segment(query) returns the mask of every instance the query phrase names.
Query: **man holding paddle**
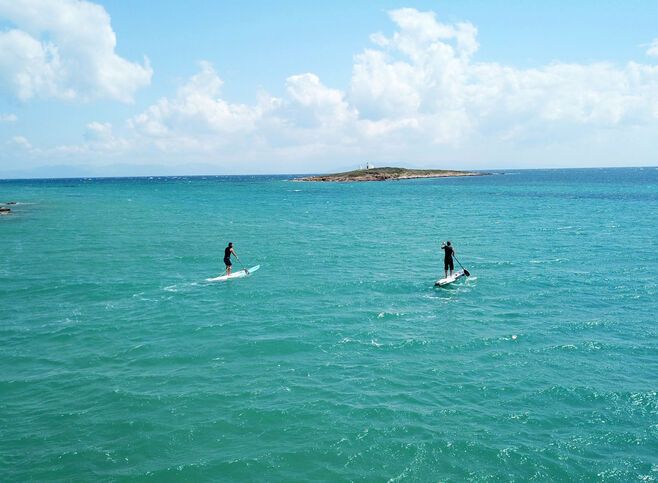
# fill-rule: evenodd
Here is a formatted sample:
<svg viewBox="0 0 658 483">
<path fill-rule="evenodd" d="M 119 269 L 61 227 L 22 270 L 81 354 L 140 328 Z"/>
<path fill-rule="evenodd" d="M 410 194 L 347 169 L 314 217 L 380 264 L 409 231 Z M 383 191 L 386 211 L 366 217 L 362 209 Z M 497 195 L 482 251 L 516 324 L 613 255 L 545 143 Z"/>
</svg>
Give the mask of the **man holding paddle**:
<svg viewBox="0 0 658 483">
<path fill-rule="evenodd" d="M 442 241 L 441 249 L 443 249 L 445 253 L 444 254 L 444 266 L 445 278 L 449 277 L 448 276 L 448 269 L 450 269 L 450 276 L 453 276 L 454 266 L 453 258 L 455 251 L 451 245 L 450 241 L 443 243 Z"/>
<path fill-rule="evenodd" d="M 226 274 L 229 275 L 231 274 L 232 264 L 230 257 L 232 253 L 233 254 L 239 262 L 239 258 L 233 248 L 233 243 L 229 242 L 227 247 L 225 249 L 224 262 L 226 266 Z"/>
</svg>

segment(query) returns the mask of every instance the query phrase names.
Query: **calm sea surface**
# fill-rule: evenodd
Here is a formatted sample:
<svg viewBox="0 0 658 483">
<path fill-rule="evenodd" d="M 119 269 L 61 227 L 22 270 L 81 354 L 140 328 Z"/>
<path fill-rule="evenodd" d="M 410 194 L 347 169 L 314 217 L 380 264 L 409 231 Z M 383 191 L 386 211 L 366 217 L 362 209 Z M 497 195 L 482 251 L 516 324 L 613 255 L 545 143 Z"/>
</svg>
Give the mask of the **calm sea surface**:
<svg viewBox="0 0 658 483">
<path fill-rule="evenodd" d="M 4 481 L 49 480 L 317 480 L 420 481 L 547 480 L 658 481 L 658 169 L 620 169 L 519 171 L 482 177 L 343 184 L 289 182 L 286 177 L 153 178 L 0 182 L 0 201 L 17 201 L 10 216 L 0 217 L 0 479 Z M 449 239 L 472 276 L 448 288 L 434 289 L 433 282 L 443 274 L 440 241 Z M 223 284 L 203 281 L 223 272 L 223 249 L 230 240 L 246 265 L 262 265 L 251 277 Z"/>
</svg>

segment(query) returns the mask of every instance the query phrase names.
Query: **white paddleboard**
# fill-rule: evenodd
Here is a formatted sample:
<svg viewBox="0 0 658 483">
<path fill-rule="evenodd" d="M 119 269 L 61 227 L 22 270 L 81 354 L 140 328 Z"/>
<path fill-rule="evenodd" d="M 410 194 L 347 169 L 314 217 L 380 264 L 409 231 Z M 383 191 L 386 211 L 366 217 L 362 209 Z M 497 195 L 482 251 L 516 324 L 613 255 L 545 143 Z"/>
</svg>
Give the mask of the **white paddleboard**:
<svg viewBox="0 0 658 483">
<path fill-rule="evenodd" d="M 449 284 L 457 280 L 465 275 L 463 270 L 459 270 L 461 271 L 454 272 L 452 276 L 449 276 L 445 278 L 440 279 L 435 282 L 435 286 L 444 286 Z"/>
<path fill-rule="evenodd" d="M 231 275 L 222 275 L 217 277 L 211 278 L 206 279 L 206 281 L 211 282 L 218 282 L 247 277 L 260 268 L 260 265 L 255 265 L 257 266 L 252 267 L 247 270 L 241 270 L 231 273 Z"/>
</svg>

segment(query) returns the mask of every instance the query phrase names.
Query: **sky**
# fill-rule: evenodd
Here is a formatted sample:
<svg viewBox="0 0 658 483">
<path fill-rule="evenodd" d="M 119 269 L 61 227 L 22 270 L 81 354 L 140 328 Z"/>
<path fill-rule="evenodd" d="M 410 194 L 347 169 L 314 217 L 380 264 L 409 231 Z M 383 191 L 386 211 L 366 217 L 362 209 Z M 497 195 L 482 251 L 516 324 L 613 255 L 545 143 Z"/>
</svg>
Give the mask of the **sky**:
<svg viewBox="0 0 658 483">
<path fill-rule="evenodd" d="M 496 169 L 629 166 L 658 166 L 658 2 L 653 0 L 545 1 L 498 0 L 372 1 L 161 1 L 0 0 L 0 178 L 35 177 L 231 174 L 319 173 L 358 168 L 366 163 L 415 168 Z"/>
</svg>

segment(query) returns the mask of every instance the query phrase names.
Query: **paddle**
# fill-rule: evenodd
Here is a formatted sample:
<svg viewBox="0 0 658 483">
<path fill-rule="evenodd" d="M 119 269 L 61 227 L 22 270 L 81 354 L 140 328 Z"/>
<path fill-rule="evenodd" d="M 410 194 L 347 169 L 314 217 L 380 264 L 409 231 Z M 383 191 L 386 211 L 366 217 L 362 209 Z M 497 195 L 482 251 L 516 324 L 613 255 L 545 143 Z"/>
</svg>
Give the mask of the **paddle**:
<svg viewBox="0 0 658 483">
<path fill-rule="evenodd" d="M 241 266 L 247 275 L 249 275 L 250 272 L 249 271 L 244 265 L 244 263 L 243 265 L 241 261 L 237 256 L 236 254 L 236 257 L 240 263 Z"/>
<path fill-rule="evenodd" d="M 457 262 L 462 269 L 464 273 L 467 277 L 470 276 L 470 272 L 464 268 L 457 258 L 453 255 L 453 257 Z"/>
</svg>

